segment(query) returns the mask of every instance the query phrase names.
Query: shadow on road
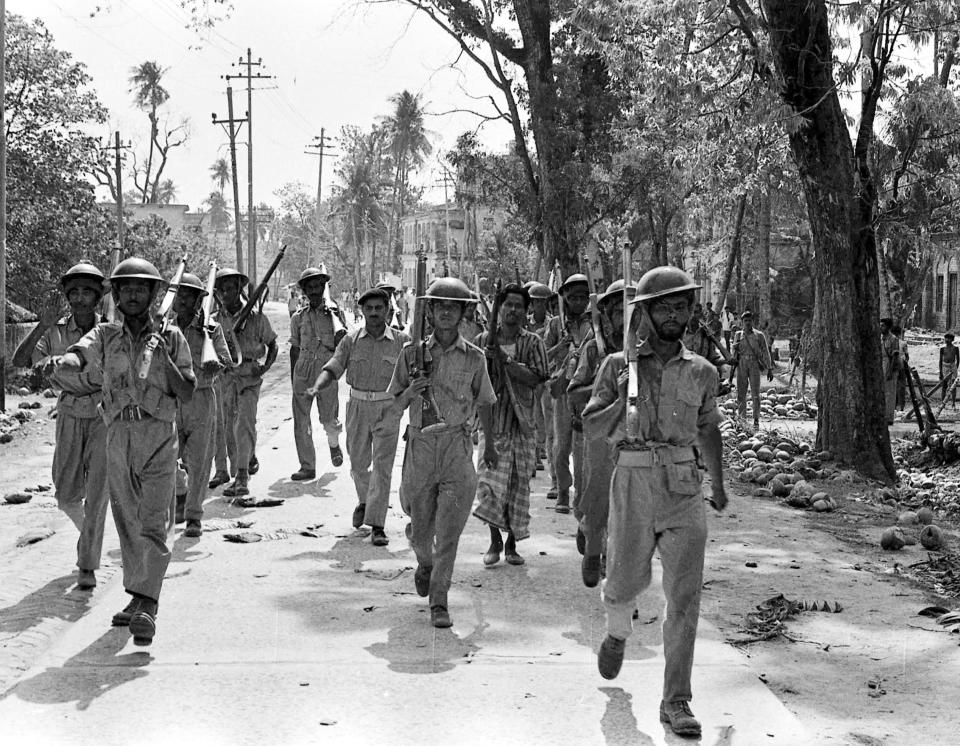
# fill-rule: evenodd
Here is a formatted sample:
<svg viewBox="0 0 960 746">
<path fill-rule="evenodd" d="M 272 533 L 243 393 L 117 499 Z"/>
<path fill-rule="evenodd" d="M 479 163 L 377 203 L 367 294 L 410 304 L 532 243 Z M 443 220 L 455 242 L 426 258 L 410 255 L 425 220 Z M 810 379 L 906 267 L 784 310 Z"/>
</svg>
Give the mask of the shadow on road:
<svg viewBox="0 0 960 746">
<path fill-rule="evenodd" d="M 279 479 L 267 488 L 268 496 L 276 498 L 292 498 L 304 496 L 321 497 L 331 497 L 330 492 L 327 486 L 336 479 L 336 472 L 327 472 L 319 475 L 315 480 L 296 482 L 285 479 Z"/>
<path fill-rule="evenodd" d="M 607 746 L 643 746 L 647 744 L 653 746 L 654 742 L 652 738 L 639 730 L 637 720 L 632 709 L 632 695 L 619 687 L 600 687 L 599 691 L 606 695 L 608 699 L 604 713 L 601 719 L 601 730 Z"/>
<path fill-rule="evenodd" d="M 154 659 L 147 651 L 119 655 L 131 637 L 127 628 L 112 628 L 81 652 L 66 661 L 62 667 L 48 669 L 28 679 L 22 681 L 1 696 L 2 700 L 13 695 L 24 701 L 42 704 L 54 704 L 76 701 L 78 710 L 85 710 L 98 697 L 124 684 L 148 674 L 143 668 Z"/>
<path fill-rule="evenodd" d="M 0 634 L 20 634 L 40 623 L 44 618 L 58 618 L 74 622 L 90 609 L 91 592 L 81 591 L 75 587 L 76 575 L 72 573 L 53 580 L 21 599 L 18 603 L 0 610 Z"/>
</svg>

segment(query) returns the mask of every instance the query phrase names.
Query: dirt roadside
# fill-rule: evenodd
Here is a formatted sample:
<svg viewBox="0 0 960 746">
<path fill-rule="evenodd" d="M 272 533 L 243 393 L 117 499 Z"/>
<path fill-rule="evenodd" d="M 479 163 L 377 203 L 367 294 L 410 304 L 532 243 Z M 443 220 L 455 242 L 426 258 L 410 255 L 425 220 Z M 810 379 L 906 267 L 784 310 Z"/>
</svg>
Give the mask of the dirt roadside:
<svg viewBox="0 0 960 746">
<path fill-rule="evenodd" d="M 807 611 L 786 622 L 784 636 L 737 645 L 758 677 L 802 720 L 817 742 L 856 745 L 947 744 L 956 742 L 955 723 L 937 703 L 948 702 L 957 689 L 955 672 L 960 661 L 959 639 L 917 611 L 934 603 L 955 609 L 958 600 L 938 598 L 912 581 L 903 571 L 928 556 L 919 546 L 908 546 L 898 552 L 883 552 L 877 544 L 881 529 L 895 520 L 895 508 L 875 505 L 864 499 L 875 487 L 857 482 L 824 482 L 817 485 L 837 496 L 841 508 L 832 513 L 816 513 L 789 508 L 774 500 L 752 497 L 752 487 L 727 477 L 731 503 L 726 513 L 711 516 L 702 613 L 731 641 L 750 637 L 744 626 L 748 615 L 762 602 L 779 594 L 796 601 L 840 603 L 842 612 Z M 38 492 L 30 503 L 15 506 L 0 504 L 0 556 L 6 579 L 17 579 L 0 590 L 0 608 L 7 608 L 53 584 L 58 593 L 68 593 L 65 579 L 71 572 L 69 557 L 73 536 L 69 523 L 57 510 L 52 492 Z M 44 404 L 9 444 L 0 446 L 0 493 L 49 484 L 54 422 L 48 415 L 49 401 L 33 396 Z M 261 417 L 267 427 L 279 427 L 290 414 L 287 398 L 269 395 L 272 390 L 284 388 L 288 367 L 284 343 L 280 359 L 265 386 Z M 31 565 L 14 543 L 26 530 L 54 527 L 45 566 Z M 115 570 L 116 557 L 107 551 L 106 564 Z M 281 342 L 285 342 L 283 318 L 277 319 Z M 950 540 L 951 549 L 958 547 L 955 535 Z M 15 409 L 19 397 L 8 398 Z"/>
</svg>

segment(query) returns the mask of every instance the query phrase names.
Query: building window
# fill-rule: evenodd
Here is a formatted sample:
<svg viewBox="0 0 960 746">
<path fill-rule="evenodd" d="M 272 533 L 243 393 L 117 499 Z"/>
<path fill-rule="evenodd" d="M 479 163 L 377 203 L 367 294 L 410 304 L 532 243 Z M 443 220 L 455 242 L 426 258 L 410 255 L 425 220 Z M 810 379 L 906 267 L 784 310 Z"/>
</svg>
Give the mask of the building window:
<svg viewBox="0 0 960 746">
<path fill-rule="evenodd" d="M 938 275 L 936 279 L 935 309 L 936 312 L 942 312 L 943 308 L 944 284 L 944 279 L 943 275 Z"/>
</svg>

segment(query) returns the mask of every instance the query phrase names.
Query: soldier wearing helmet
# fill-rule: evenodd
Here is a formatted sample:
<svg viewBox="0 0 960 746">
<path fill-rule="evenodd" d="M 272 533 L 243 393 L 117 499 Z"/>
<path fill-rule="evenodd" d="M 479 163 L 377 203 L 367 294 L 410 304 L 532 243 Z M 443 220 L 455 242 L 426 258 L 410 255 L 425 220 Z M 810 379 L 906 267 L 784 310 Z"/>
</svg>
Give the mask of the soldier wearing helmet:
<svg viewBox="0 0 960 746">
<path fill-rule="evenodd" d="M 52 374 L 51 383 L 60 390 L 57 406 L 56 434 L 52 473 L 58 505 L 69 517 L 80 533 L 77 549 L 78 588 L 91 590 L 96 584 L 95 570 L 99 568 L 108 494 L 106 483 L 106 428 L 98 412 L 101 395 L 102 378 L 98 370 L 91 369 L 80 373 L 64 371 Z M 64 354 L 69 346 L 77 342 L 101 320 L 96 310 L 103 294 L 104 275 L 93 265 L 83 262 L 73 266 L 61 277 L 60 285 L 71 311 L 63 317 L 60 293 L 55 294 L 42 310 L 39 323 L 19 345 L 13 357 L 14 366 L 46 365 L 51 359 Z"/>
<path fill-rule="evenodd" d="M 224 328 L 225 335 L 234 334 L 238 348 L 240 363 L 224 372 L 218 383 L 218 407 L 222 410 L 216 456 L 216 472 L 209 485 L 217 486 L 227 481 L 234 474 L 234 482 L 224 489 L 223 495 L 230 497 L 249 494 L 249 477 L 260 469 L 256 454 L 256 426 L 259 395 L 264 377 L 275 362 L 278 354 L 276 335 L 267 316 L 255 309 L 251 312 L 241 330 L 235 330 L 236 319 L 244 306 L 243 292 L 250 284 L 249 277 L 234 268 L 221 268 L 216 275 L 215 288 L 220 304 L 214 319 Z M 230 470 L 226 472 L 228 457 Z"/>
<path fill-rule="evenodd" d="M 324 429 L 333 466 L 338 467 L 343 464 L 343 454 L 339 442 L 340 431 L 338 388 L 336 381 L 313 394 L 311 388 L 336 349 L 338 340 L 337 329 L 345 327 L 345 323 L 337 314 L 339 310 L 335 305 L 329 308 L 325 299 L 327 284 L 330 277 L 323 265 L 319 267 L 309 267 L 301 273 L 298 283 L 308 301 L 291 318 L 290 358 L 293 389 L 292 400 L 294 435 L 300 468 L 290 476 L 295 481 L 310 480 L 316 478 L 316 455 L 310 418 L 314 400 L 316 398 L 319 421 Z"/>
<path fill-rule="evenodd" d="M 626 641 L 632 630 L 632 615 L 639 595 L 650 583 L 652 555 L 659 548 L 668 608 L 663 625 L 665 672 L 660 716 L 678 735 L 700 735 L 701 727 L 690 709 L 693 652 L 698 620 L 707 524 L 697 458 L 702 455 L 711 478 L 713 507 L 721 511 L 726 504 L 722 470 L 722 442 L 718 426 L 721 418 L 716 405 L 717 375 L 713 366 L 684 347 L 681 340 L 694 303 L 694 291 L 699 288 L 686 272 L 674 267 L 656 267 L 640 277 L 632 304 L 647 324 L 647 338 L 628 352 L 639 388 L 637 400 L 627 405 L 627 387 L 630 376 L 624 351 L 604 359 L 584 414 L 587 437 L 607 437 L 614 446 L 616 460 L 610 486 L 606 576 L 601 593 L 607 616 L 607 634 L 598 653 L 598 667 L 603 678 L 615 679 L 622 665 Z M 636 440 L 629 438 L 625 420 L 628 412 L 635 414 Z"/>
<path fill-rule="evenodd" d="M 186 520 L 184 536 L 195 538 L 202 535 L 203 504 L 208 492 L 208 479 L 213 461 L 216 418 L 215 384 L 223 370 L 233 367 L 233 358 L 222 328 L 213 318 L 203 318 L 202 301 L 207 292 L 201 280 L 195 274 L 183 273 L 174 304 L 178 326 L 187 340 L 198 385 L 191 400 L 180 404 L 177 415 L 177 428 L 180 457 L 189 476 L 186 494 L 177 496 L 176 523 Z M 210 359 L 204 361 L 204 351 L 207 337 L 214 354 Z M 231 330 L 231 345 L 236 351 L 237 343 Z"/>
<path fill-rule="evenodd" d="M 553 401 L 544 384 L 538 387 L 537 401 L 534 410 L 537 432 L 537 454 L 535 468 L 539 471 L 544 469 L 544 459 L 549 465 L 551 480 L 551 490 L 556 493 L 556 473 L 552 465 L 553 437 Z M 542 341 L 545 337 L 551 316 L 548 312 L 548 304 L 553 292 L 545 285 L 531 279 L 524 284 L 530 299 L 526 330 L 538 335 Z"/>
<path fill-rule="evenodd" d="M 610 477 L 612 472 L 612 452 L 609 444 L 604 437 L 589 437 L 584 433 L 582 457 L 583 470 L 574 505 L 574 514 L 578 521 L 578 548 L 583 556 L 581 563 L 582 580 L 587 587 L 595 587 L 599 581 L 604 538 L 608 514 Z M 572 416 L 582 424 L 582 412 L 591 395 L 593 384 L 602 360 L 593 328 L 576 354 L 577 366 L 566 391 Z M 605 292 L 598 298 L 605 355 L 622 350 L 624 281 L 619 279 L 609 285 Z"/>
<path fill-rule="evenodd" d="M 394 404 L 394 397 L 386 391 L 402 348 L 410 339 L 407 334 L 388 325 L 390 291 L 380 286 L 366 290 L 358 299 L 365 321 L 364 326 L 346 334 L 331 358 L 324 365 L 309 393 L 317 395 L 344 375 L 351 390 L 346 412 L 346 442 L 351 472 L 358 498 L 353 514 L 353 526 L 358 529 L 365 524 L 371 527 L 371 544 L 385 547 L 389 542 L 384 529 L 388 512 L 391 477 L 397 447 L 401 414 Z"/>
<path fill-rule="evenodd" d="M 584 274 L 571 274 L 560 286 L 559 291 L 564 309 L 563 327 L 559 315 L 551 320 L 544 340 L 551 367 L 550 391 L 554 399 L 554 466 L 557 478 L 557 491 L 551 489 L 547 494 L 548 499 L 557 498 L 555 510 L 560 513 L 570 513 L 570 488 L 581 481 L 582 463 L 582 432 L 575 429 L 566 393 L 569 382 L 575 370 L 575 352 L 584 342 L 591 328 L 591 322 L 587 307 L 589 300 L 588 280 Z M 570 469 L 570 458 L 573 454 L 573 475 Z"/>
<path fill-rule="evenodd" d="M 411 518 L 410 542 L 419 563 L 413 578 L 418 595 L 429 598 L 432 625 L 443 628 L 452 626 L 448 608 L 448 598 L 459 539 L 469 517 L 477 485 L 471 438 L 473 423 L 478 411 L 485 442 L 482 459 L 494 469 L 499 461 L 492 434 L 492 404 L 496 401 L 483 352 L 462 338 L 457 330 L 465 308 L 472 300 L 469 288 L 459 279 L 447 277 L 434 280 L 422 298 L 433 325 L 433 333 L 423 341 L 413 340 L 399 357 L 388 389 L 401 412 L 413 402 L 421 402 L 427 386 L 431 388 L 443 421 L 424 431 L 423 407 L 411 406 L 401 487 L 401 505 Z M 411 374 L 417 344 L 424 344 L 425 357 L 430 359 L 428 375 Z"/>
<path fill-rule="evenodd" d="M 694 303 L 693 311 L 684 334 L 683 343 L 691 351 L 705 358 L 719 370 L 723 364 L 723 359 L 719 351 L 710 338 L 708 327 L 702 304 Z"/>
<path fill-rule="evenodd" d="M 128 625 L 137 645 L 151 644 L 156 630 L 156 612 L 162 584 L 171 554 L 167 541 L 169 506 L 176 489 L 177 455 L 176 421 L 178 402 L 188 402 L 194 394 L 195 380 L 189 348 L 181 330 L 172 326 L 160 339 L 142 380 L 138 371 L 149 341 L 160 335 L 158 322 L 149 311 L 162 279 L 155 266 L 141 258 L 129 258 L 120 262 L 109 277 L 113 298 L 124 320 L 97 324 L 56 361 L 59 370 L 103 371 L 101 412 L 106 423 L 107 477 L 113 513 L 120 540 L 124 587 L 133 600 L 112 619 L 116 626 Z"/>
</svg>

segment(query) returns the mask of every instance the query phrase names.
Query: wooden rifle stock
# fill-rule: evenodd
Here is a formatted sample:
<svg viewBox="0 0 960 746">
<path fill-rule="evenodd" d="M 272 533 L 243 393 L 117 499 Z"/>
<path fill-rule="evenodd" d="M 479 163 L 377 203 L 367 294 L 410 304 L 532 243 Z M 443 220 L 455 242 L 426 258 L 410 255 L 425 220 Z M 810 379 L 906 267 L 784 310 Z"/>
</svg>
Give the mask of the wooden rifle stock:
<svg viewBox="0 0 960 746">
<path fill-rule="evenodd" d="M 256 287 L 238 314 L 234 321 L 234 330 L 237 334 L 242 331 L 253 310 L 259 307 L 260 299 L 265 296 L 268 289 L 268 284 L 271 277 L 276 270 L 285 253 L 286 245 L 283 245 L 261 281 Z"/>
<path fill-rule="evenodd" d="M 588 257 L 583 256 L 583 263 L 586 275 L 588 279 L 589 293 L 589 307 L 591 318 L 591 322 L 596 342 L 597 350 L 600 360 L 606 356 L 606 345 L 603 335 L 600 311 L 598 303 L 598 294 L 596 291 L 592 271 Z"/>
<path fill-rule="evenodd" d="M 632 290 L 631 273 L 631 251 L 629 246 L 625 245 L 622 250 L 622 257 L 624 288 L 623 310 L 624 314 L 624 336 L 623 351 L 628 372 L 627 393 L 625 420 L 626 441 L 630 443 L 636 443 L 639 439 L 639 390 L 637 345 L 636 336 L 632 328 L 632 317 L 634 310 L 631 304 L 630 290 Z"/>
<path fill-rule="evenodd" d="M 211 261 L 206 286 L 206 293 L 202 302 L 202 311 L 203 319 L 202 323 L 204 336 L 201 358 L 201 368 L 212 368 L 219 365 L 219 358 L 216 352 L 211 334 L 212 324 L 211 320 L 213 307 L 217 266 L 216 261 Z"/>
<path fill-rule="evenodd" d="M 160 323 L 160 331 L 150 336 L 144 347 L 138 370 L 138 376 L 139 380 L 145 380 L 148 376 L 154 354 L 164 335 L 169 331 L 174 315 L 174 303 L 187 262 L 186 253 L 182 258 L 167 288 L 159 309 Z"/>
</svg>

